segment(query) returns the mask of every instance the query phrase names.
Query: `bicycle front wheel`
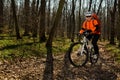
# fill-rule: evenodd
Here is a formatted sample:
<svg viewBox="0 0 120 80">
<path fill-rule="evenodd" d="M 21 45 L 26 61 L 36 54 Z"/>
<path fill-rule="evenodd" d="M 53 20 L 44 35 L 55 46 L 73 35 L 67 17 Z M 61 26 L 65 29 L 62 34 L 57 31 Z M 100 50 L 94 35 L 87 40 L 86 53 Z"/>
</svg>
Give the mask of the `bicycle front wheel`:
<svg viewBox="0 0 120 80">
<path fill-rule="evenodd" d="M 86 52 L 84 47 L 84 51 L 82 51 L 83 49 L 82 49 L 82 43 L 78 42 L 77 43 L 73 43 L 70 47 L 68 52 L 69 52 L 69 60 L 70 60 L 70 62 L 74 66 L 76 67 L 84 66 L 87 62 L 88 61 L 87 51 Z M 82 50 L 81 49 L 82 49 Z M 81 51 L 82 51 L 82 52 Z"/>
</svg>

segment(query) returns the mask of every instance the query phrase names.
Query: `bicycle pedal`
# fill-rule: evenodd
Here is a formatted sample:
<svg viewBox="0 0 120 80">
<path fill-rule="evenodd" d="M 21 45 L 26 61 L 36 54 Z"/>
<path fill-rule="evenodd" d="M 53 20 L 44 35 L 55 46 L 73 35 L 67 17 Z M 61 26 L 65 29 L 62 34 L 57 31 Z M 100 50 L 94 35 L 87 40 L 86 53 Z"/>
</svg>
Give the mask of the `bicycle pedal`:
<svg viewBox="0 0 120 80">
<path fill-rule="evenodd" d="M 94 54 L 92 57 L 95 59 L 97 59 L 97 54 Z"/>
</svg>

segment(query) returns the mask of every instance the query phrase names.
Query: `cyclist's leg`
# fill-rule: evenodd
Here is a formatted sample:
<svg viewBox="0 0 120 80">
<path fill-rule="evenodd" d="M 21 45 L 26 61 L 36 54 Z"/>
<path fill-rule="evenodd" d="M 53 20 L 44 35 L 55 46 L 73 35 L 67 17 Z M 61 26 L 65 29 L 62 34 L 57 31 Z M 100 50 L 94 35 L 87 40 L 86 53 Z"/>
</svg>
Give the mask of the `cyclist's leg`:
<svg viewBox="0 0 120 80">
<path fill-rule="evenodd" d="M 94 47 L 95 53 L 95 54 L 99 54 L 99 49 L 97 43 L 98 40 L 100 36 L 99 34 L 94 34 L 92 39 L 92 43 Z"/>
<path fill-rule="evenodd" d="M 87 38 L 88 40 L 92 40 L 91 39 L 93 35 L 88 35 Z"/>
</svg>

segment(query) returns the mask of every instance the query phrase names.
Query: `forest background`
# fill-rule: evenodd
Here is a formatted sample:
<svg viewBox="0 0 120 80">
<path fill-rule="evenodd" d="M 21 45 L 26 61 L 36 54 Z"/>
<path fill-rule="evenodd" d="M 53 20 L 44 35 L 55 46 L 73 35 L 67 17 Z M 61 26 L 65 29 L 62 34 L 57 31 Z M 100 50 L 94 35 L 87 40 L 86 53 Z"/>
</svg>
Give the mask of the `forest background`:
<svg viewBox="0 0 120 80">
<path fill-rule="evenodd" d="M 78 33 L 81 28 L 82 23 L 85 19 L 84 13 L 89 10 L 96 12 L 98 15 L 101 21 L 102 32 L 101 35 L 99 43 L 100 42 L 105 42 L 111 45 L 109 45 L 108 49 L 112 50 L 113 55 L 114 54 L 118 56 L 116 58 L 119 62 L 120 58 L 120 49 L 119 51 L 120 45 L 120 0 L 0 0 L 0 57 L 3 61 L 7 59 L 9 60 L 13 60 L 17 58 L 31 57 L 35 56 L 40 57 L 45 57 L 47 61 L 45 65 L 50 65 L 49 68 L 44 68 L 50 70 L 45 70 L 49 75 L 53 74 L 53 55 L 58 55 L 62 53 L 65 53 L 69 47 L 71 43 L 75 41 L 77 37 L 75 33 Z"/>
</svg>

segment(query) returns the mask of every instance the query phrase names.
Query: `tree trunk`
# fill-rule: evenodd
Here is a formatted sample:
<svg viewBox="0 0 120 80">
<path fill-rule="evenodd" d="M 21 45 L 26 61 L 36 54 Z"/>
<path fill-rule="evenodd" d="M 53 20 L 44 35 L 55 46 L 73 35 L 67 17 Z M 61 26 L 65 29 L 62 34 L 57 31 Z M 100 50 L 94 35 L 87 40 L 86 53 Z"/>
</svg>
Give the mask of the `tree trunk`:
<svg viewBox="0 0 120 80">
<path fill-rule="evenodd" d="M 41 42 L 45 42 L 46 41 L 45 32 L 45 13 L 46 1 L 45 0 L 41 0 L 41 4 L 40 9 L 41 7 L 40 16 L 40 23 L 39 36 L 39 41 Z"/>
<path fill-rule="evenodd" d="M 51 9 L 50 8 L 51 4 L 50 1 L 52 0 L 49 0 L 48 5 L 48 11 L 47 15 L 48 13 L 47 20 L 47 29 L 46 30 L 47 36 L 50 32 L 50 24 L 51 22 L 50 19 L 51 21 L 50 17 L 51 19 L 50 14 Z"/>
<path fill-rule="evenodd" d="M 78 26 L 78 33 L 81 28 L 81 2 L 83 1 L 80 0 L 79 3 L 79 13 Z"/>
<path fill-rule="evenodd" d="M 110 19 L 109 15 L 110 17 L 109 10 L 110 5 L 109 0 L 106 0 L 107 6 L 107 20 L 106 24 L 108 25 L 106 25 L 107 29 L 107 39 L 109 42 L 110 38 L 110 27 L 107 27 L 108 26 L 110 26 L 109 21 L 110 23 Z"/>
<path fill-rule="evenodd" d="M 72 24 L 71 19 L 70 11 L 68 11 L 67 16 L 67 37 L 70 38 L 71 38 L 71 22 Z"/>
<path fill-rule="evenodd" d="M 115 44 L 115 39 L 114 41 L 115 37 L 115 16 L 116 10 L 117 0 L 115 0 L 114 3 L 114 5 L 113 10 L 110 11 L 111 17 L 111 31 L 110 44 L 114 44 L 113 45 Z"/>
<path fill-rule="evenodd" d="M 30 14 L 30 10 L 29 6 L 30 0 L 25 0 L 24 7 L 24 13 L 25 17 L 23 18 L 25 19 L 24 28 L 25 30 L 23 35 L 25 36 L 29 36 L 30 26 L 29 18 Z"/>
<path fill-rule="evenodd" d="M 102 5 L 103 0 L 101 0 L 97 11 L 97 13 L 98 15 L 101 7 L 101 3 Z"/>
<path fill-rule="evenodd" d="M 65 5 L 66 13 L 65 11 L 66 17 L 66 30 L 67 28 L 66 32 L 67 38 L 70 38 L 70 27 L 69 29 L 70 25 L 70 16 L 69 18 L 70 14 L 70 11 L 68 11 L 68 0 L 67 0 Z"/>
<path fill-rule="evenodd" d="M 119 42 L 118 46 L 120 47 L 120 22 L 118 22 L 118 44 Z M 120 21 L 120 0 L 118 0 L 118 7 L 119 19 L 118 17 L 119 20 L 117 21 Z"/>
<path fill-rule="evenodd" d="M 19 31 L 18 23 L 16 13 L 15 5 L 15 1 L 13 0 L 11 0 L 12 4 L 10 5 L 12 5 L 13 13 L 13 17 L 15 22 L 15 26 L 16 34 L 17 39 L 21 39 Z"/>
<path fill-rule="evenodd" d="M 37 14 L 39 10 L 38 11 L 39 5 L 40 0 L 37 0 L 37 4 L 36 8 Z"/>
<path fill-rule="evenodd" d="M 46 44 L 47 52 L 46 64 L 44 74 L 43 80 L 53 80 L 53 62 L 52 49 L 52 42 L 55 34 L 56 28 L 57 30 L 58 23 L 60 19 L 62 12 L 62 8 L 63 10 L 65 0 L 60 0 L 59 5 L 56 16 L 54 21 L 53 26 L 50 32 L 50 34 Z"/>
<path fill-rule="evenodd" d="M 72 29 L 72 34 L 71 41 L 74 42 L 74 37 L 75 33 L 74 35 L 75 31 L 75 2 L 76 1 L 72 0 L 72 27 L 71 25 Z"/>
<path fill-rule="evenodd" d="M 33 0 L 32 5 L 32 11 L 31 12 L 32 16 L 31 14 L 32 20 L 32 28 L 31 26 L 32 30 L 32 37 L 37 37 L 38 27 L 37 18 L 38 20 L 37 15 L 38 10 L 36 6 L 35 7 L 36 2 L 37 1 Z M 37 2 L 37 4 L 38 4 L 38 3 Z"/>
<path fill-rule="evenodd" d="M 90 0 L 89 4 L 89 8 L 88 11 L 92 10 L 91 9 L 92 4 L 92 0 Z"/>
<path fill-rule="evenodd" d="M 3 9 L 4 3 L 3 5 L 3 0 L 0 0 L 0 33 L 2 33 L 3 23 Z"/>
</svg>

